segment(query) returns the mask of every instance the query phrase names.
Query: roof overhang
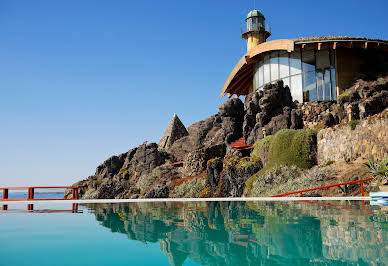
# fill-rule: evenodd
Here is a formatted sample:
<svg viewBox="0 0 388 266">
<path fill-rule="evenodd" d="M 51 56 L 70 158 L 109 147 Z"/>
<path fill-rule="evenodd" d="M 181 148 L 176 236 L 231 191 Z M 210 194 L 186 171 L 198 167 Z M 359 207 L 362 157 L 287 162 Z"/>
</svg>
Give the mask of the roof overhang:
<svg viewBox="0 0 388 266">
<path fill-rule="evenodd" d="M 250 92 L 253 85 L 253 72 L 254 64 L 260 60 L 262 54 L 266 52 L 278 50 L 285 50 L 289 52 L 295 51 L 294 50 L 295 45 L 301 46 L 302 49 L 308 46 L 314 45 L 319 50 L 324 47 L 330 47 L 334 49 L 338 47 L 354 48 L 375 49 L 386 51 L 388 51 L 388 40 L 381 40 L 364 38 L 348 37 L 335 37 L 317 37 L 293 39 L 284 39 L 265 42 L 256 46 L 241 58 L 230 74 L 223 87 L 221 93 L 221 97 L 225 96 L 228 93 L 230 98 L 234 93 L 238 96 L 242 95 L 246 95 Z"/>
<path fill-rule="evenodd" d="M 225 83 L 221 92 L 221 98 L 228 93 L 231 95 L 235 94 L 239 96 L 248 94 L 252 86 L 253 72 L 254 63 L 260 60 L 260 55 L 266 52 L 276 50 L 285 50 L 291 53 L 294 49 L 294 40 L 282 39 L 280 40 L 276 40 L 263 43 L 258 45 L 242 57 L 233 69 Z"/>
</svg>

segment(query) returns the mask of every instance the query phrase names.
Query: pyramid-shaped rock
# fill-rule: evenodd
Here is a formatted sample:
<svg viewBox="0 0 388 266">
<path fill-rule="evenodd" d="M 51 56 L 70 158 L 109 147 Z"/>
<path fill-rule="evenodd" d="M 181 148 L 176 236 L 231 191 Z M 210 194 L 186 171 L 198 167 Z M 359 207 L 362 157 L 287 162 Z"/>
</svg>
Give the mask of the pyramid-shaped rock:
<svg viewBox="0 0 388 266">
<path fill-rule="evenodd" d="M 188 135 L 188 131 L 187 130 L 179 118 L 175 113 L 169 124 L 165 132 L 158 145 L 159 149 L 166 149 L 170 148 L 175 141 L 183 137 Z"/>
</svg>

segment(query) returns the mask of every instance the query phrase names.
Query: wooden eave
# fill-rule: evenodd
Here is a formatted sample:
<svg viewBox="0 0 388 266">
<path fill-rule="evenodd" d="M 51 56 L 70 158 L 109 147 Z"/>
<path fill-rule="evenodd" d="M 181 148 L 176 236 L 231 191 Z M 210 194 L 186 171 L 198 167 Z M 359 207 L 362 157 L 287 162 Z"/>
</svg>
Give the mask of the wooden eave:
<svg viewBox="0 0 388 266">
<path fill-rule="evenodd" d="M 242 57 L 233 69 L 225 83 L 222 89 L 221 93 L 221 97 L 229 93 L 231 95 L 235 94 L 238 95 L 247 95 L 252 87 L 253 75 L 253 70 L 254 64 L 259 60 L 261 55 L 266 52 L 276 50 L 286 50 L 290 52 L 294 50 L 294 40 L 280 39 L 282 40 L 277 40 L 263 43 L 250 50 L 249 52 Z"/>
<path fill-rule="evenodd" d="M 289 52 L 294 51 L 295 44 L 304 49 L 312 46 L 318 49 L 322 49 L 328 47 L 335 49 L 339 47 L 353 48 L 374 49 L 388 51 L 388 41 L 382 40 L 362 38 L 342 37 L 318 37 L 320 38 L 286 39 L 276 40 L 259 44 L 242 57 L 233 69 L 226 81 L 221 91 L 221 98 L 227 94 L 231 97 L 234 93 L 239 96 L 248 94 L 252 88 L 253 78 L 253 72 L 254 64 L 259 61 L 263 53 L 278 50 L 285 50 Z"/>
</svg>

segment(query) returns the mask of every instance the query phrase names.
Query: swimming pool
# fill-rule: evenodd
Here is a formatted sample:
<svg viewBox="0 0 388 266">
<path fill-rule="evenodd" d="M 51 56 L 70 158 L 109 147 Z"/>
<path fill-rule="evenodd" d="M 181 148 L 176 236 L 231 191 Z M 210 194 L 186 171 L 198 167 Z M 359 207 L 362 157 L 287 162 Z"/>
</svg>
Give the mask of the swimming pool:
<svg viewBox="0 0 388 266">
<path fill-rule="evenodd" d="M 250 202 L 160 202 L 138 203 L 103 203 L 78 205 L 75 213 L 73 205 L 69 203 L 42 203 L 34 204 L 34 212 L 24 212 L 27 208 L 26 204 L 8 204 L 8 211 L 0 212 L 0 265 L 173 265 L 266 265 L 273 264 L 302 265 L 306 264 L 325 265 L 331 264 L 388 265 L 388 216 L 386 207 L 370 206 L 368 202 L 356 201 L 286 201 L 279 202 L 269 201 L 252 201 Z"/>
</svg>

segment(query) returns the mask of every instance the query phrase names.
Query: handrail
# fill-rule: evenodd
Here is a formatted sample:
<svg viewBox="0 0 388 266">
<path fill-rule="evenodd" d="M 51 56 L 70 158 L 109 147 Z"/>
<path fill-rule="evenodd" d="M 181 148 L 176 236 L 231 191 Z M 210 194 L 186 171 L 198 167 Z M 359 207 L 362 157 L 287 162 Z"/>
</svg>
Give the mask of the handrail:
<svg viewBox="0 0 388 266">
<path fill-rule="evenodd" d="M 28 196 L 27 200 L 71 200 L 69 199 L 34 199 L 35 189 L 72 189 L 72 200 L 78 200 L 79 198 L 79 188 L 84 187 L 82 186 L 31 186 L 27 187 L 0 187 L 3 191 L 3 197 L 0 201 L 22 201 L 26 199 L 10 199 L 8 198 L 9 190 L 22 190 L 27 189 L 28 191 Z"/>
<path fill-rule="evenodd" d="M 83 186 L 29 186 L 27 187 L 0 187 L 0 189 L 13 189 L 11 190 L 24 189 L 32 188 L 41 189 L 52 189 L 59 188 L 57 189 L 64 188 L 79 188 Z"/>
<path fill-rule="evenodd" d="M 352 181 L 343 183 L 330 185 L 319 187 L 303 190 L 287 193 L 276 195 L 270 197 L 281 197 L 296 194 L 300 194 L 301 197 L 303 197 L 303 193 L 316 190 L 324 189 L 328 188 L 333 187 L 344 185 L 359 183 L 361 183 L 361 196 L 364 196 L 364 182 L 370 181 L 374 179 L 374 177 L 370 178 L 359 180 Z"/>
</svg>

